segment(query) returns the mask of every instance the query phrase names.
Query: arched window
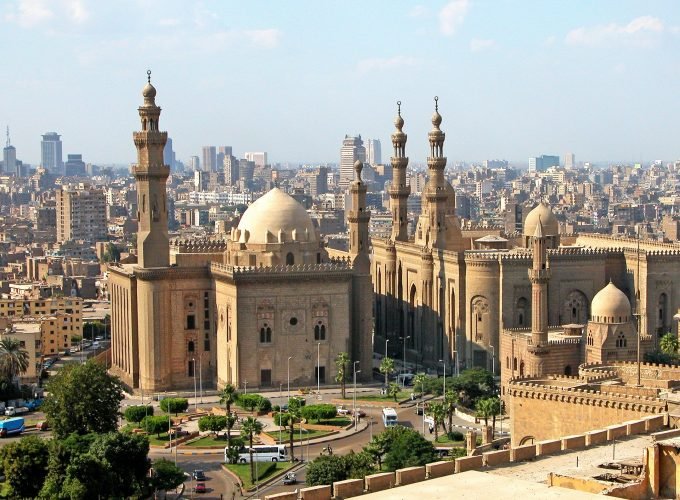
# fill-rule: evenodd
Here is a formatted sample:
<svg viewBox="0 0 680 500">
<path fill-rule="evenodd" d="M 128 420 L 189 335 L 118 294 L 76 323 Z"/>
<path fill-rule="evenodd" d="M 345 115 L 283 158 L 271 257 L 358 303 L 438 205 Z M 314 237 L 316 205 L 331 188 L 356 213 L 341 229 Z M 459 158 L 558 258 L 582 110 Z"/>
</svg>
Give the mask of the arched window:
<svg viewBox="0 0 680 500">
<path fill-rule="evenodd" d="M 294 257 L 293 253 L 289 252 L 286 256 L 286 265 L 294 265 Z"/>
<path fill-rule="evenodd" d="M 323 323 L 320 320 L 314 328 L 314 336 L 315 340 L 320 341 L 322 341 L 326 339 L 326 327 Z"/>
<path fill-rule="evenodd" d="M 627 346 L 627 341 L 625 336 L 623 333 L 619 333 L 616 343 L 617 347 L 622 348 Z"/>
<path fill-rule="evenodd" d="M 517 360 L 516 356 L 513 360 L 513 370 L 515 370 L 516 371 L 518 367 Z"/>
<path fill-rule="evenodd" d="M 571 371 L 571 367 L 570 365 L 566 365 L 564 369 L 564 375 L 571 376 L 572 372 Z"/>
<path fill-rule="evenodd" d="M 260 342 L 263 343 L 271 343 L 272 339 L 272 332 L 271 327 L 267 324 L 269 323 L 264 323 L 262 327 L 260 329 Z"/>
<path fill-rule="evenodd" d="M 187 348 L 188 352 L 194 352 L 195 348 L 194 343 L 193 341 L 189 341 L 187 345 Z"/>
<path fill-rule="evenodd" d="M 524 376 L 524 370 L 525 366 L 524 361 L 520 361 L 520 369 L 519 367 L 520 376 Z"/>
<path fill-rule="evenodd" d="M 506 368 L 510 369 L 510 361 L 509 357 L 506 356 Z"/>
</svg>

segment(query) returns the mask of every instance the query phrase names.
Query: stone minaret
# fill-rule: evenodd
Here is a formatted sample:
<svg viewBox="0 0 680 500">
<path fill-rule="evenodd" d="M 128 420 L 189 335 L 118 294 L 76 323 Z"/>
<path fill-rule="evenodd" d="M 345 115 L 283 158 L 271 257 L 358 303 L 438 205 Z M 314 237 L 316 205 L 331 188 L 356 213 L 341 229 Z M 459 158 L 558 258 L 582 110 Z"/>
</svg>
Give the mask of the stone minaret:
<svg viewBox="0 0 680 500">
<path fill-rule="evenodd" d="M 155 103 L 156 90 L 150 82 L 150 71 L 148 71 L 148 82 L 143 91 L 144 103 L 138 109 L 141 121 L 142 130 L 133 134 L 134 142 L 138 152 L 138 160 L 133 170 L 137 185 L 138 221 L 137 247 L 138 257 L 138 265 L 143 268 L 169 267 L 168 216 L 166 198 L 166 184 L 169 173 L 169 167 L 163 163 L 163 150 L 167 140 L 167 132 L 159 132 L 159 118 L 161 110 Z"/>
<path fill-rule="evenodd" d="M 405 146 L 407 139 L 407 135 L 402 130 L 404 122 L 400 112 L 401 101 L 398 101 L 398 114 L 394 122 L 396 129 L 391 137 L 394 150 L 394 155 L 391 159 L 392 171 L 392 181 L 389 192 L 390 200 L 390 206 L 392 214 L 392 230 L 391 239 L 394 241 L 407 241 L 408 237 L 407 230 L 407 201 L 410 194 L 410 187 L 406 183 L 406 170 L 409 159 L 405 155 Z"/>
<path fill-rule="evenodd" d="M 547 257 L 547 241 L 543 233 L 543 228 L 539 217 L 535 232 L 532 238 L 533 256 L 533 263 L 532 267 L 528 272 L 532 287 L 532 346 L 535 348 L 546 346 L 548 339 L 548 308 L 547 293 L 548 283 L 551 274 Z"/>
<path fill-rule="evenodd" d="M 372 334 L 373 320 L 373 287 L 370 272 L 369 243 L 369 233 L 368 228 L 370 217 L 370 212 L 366 210 L 366 186 L 361 177 L 363 166 L 362 161 L 358 160 L 354 163 L 355 178 L 350 184 L 350 191 L 352 199 L 352 207 L 348 215 L 350 240 L 349 254 L 353 264 L 352 289 L 352 315 L 351 354 L 352 360 L 360 362 L 360 380 L 369 382 L 372 378 L 372 364 L 373 342 Z"/>
</svg>

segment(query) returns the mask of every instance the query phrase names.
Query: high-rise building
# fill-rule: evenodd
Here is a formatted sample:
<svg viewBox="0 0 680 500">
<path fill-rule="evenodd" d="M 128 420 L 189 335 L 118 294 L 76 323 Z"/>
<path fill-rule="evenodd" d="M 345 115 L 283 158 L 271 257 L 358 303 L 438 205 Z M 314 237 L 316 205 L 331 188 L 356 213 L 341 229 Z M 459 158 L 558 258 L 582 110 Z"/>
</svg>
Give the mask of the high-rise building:
<svg viewBox="0 0 680 500">
<path fill-rule="evenodd" d="M 76 186 L 67 185 L 56 191 L 57 211 L 57 241 L 61 242 L 73 240 L 82 240 L 92 242 L 107 240 L 106 196 L 103 190 L 92 188 L 84 183 Z"/>
<path fill-rule="evenodd" d="M 366 151 L 366 163 L 373 165 L 382 164 L 381 155 L 381 145 L 380 140 L 376 139 L 367 139 L 365 147 Z"/>
<path fill-rule="evenodd" d="M 193 171 L 200 170 L 200 161 L 198 156 L 191 156 L 190 159 L 190 169 Z"/>
<path fill-rule="evenodd" d="M 559 156 L 547 155 L 542 155 L 539 157 L 529 157 L 529 171 L 533 172 L 537 171 L 540 172 L 544 172 L 549 168 L 555 166 L 560 167 Z"/>
<path fill-rule="evenodd" d="M 86 175 L 86 166 L 82 159 L 82 154 L 67 154 L 67 160 L 64 166 L 64 174 L 67 176 L 82 176 Z"/>
<path fill-rule="evenodd" d="M 163 152 L 163 161 L 165 165 L 169 166 L 172 171 L 175 168 L 176 156 L 173 150 L 173 143 L 171 138 L 168 138 L 165 146 Z"/>
<path fill-rule="evenodd" d="M 358 159 L 363 163 L 366 159 L 366 150 L 360 135 L 354 136 L 346 135 L 344 139 L 340 154 L 341 155 L 340 168 L 340 174 L 339 187 L 344 190 L 348 187 L 354 176 L 354 164 Z"/>
<path fill-rule="evenodd" d="M 267 152 L 246 152 L 244 155 L 246 160 L 254 162 L 255 167 L 264 167 L 267 163 Z"/>
<path fill-rule="evenodd" d="M 224 156 L 231 155 L 233 154 L 231 146 L 220 146 L 218 149 L 218 153 L 220 153 L 224 155 Z"/>
<path fill-rule="evenodd" d="M 20 175 L 20 172 L 18 171 L 16 157 L 16 150 L 14 146 L 12 146 L 10 142 L 9 127 L 7 127 L 6 137 L 6 145 L 3 149 L 3 169 L 4 173 L 9 174 L 14 174 L 18 176 Z"/>
<path fill-rule="evenodd" d="M 42 135 L 41 148 L 41 165 L 49 171 L 54 172 L 61 172 L 63 167 L 62 154 L 62 142 L 60 138 L 60 135 L 55 132 L 48 132 Z"/>
<path fill-rule="evenodd" d="M 225 154 L 223 162 L 224 178 L 225 184 L 231 186 L 237 184 L 239 177 L 239 162 L 237 158 L 230 154 L 228 155 Z"/>
<path fill-rule="evenodd" d="M 572 169 L 576 167 L 575 157 L 574 153 L 566 153 L 565 156 L 565 160 L 564 167 L 568 169 Z"/>
<path fill-rule="evenodd" d="M 216 156 L 216 146 L 204 146 L 202 149 L 202 171 L 213 172 L 217 171 Z"/>
</svg>

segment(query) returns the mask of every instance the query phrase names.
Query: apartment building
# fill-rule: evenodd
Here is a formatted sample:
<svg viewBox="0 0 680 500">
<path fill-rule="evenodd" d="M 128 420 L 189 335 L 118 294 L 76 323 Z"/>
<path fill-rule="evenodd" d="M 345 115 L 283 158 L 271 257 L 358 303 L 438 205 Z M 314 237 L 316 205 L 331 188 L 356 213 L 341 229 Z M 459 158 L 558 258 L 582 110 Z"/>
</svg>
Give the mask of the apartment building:
<svg viewBox="0 0 680 500">
<path fill-rule="evenodd" d="M 56 190 L 57 204 L 56 210 L 57 226 L 57 242 L 77 240 L 92 242 L 107 240 L 106 196 L 103 190 L 91 188 L 87 185 L 82 183 L 76 186 L 71 185 L 65 186 L 60 190 Z"/>
</svg>

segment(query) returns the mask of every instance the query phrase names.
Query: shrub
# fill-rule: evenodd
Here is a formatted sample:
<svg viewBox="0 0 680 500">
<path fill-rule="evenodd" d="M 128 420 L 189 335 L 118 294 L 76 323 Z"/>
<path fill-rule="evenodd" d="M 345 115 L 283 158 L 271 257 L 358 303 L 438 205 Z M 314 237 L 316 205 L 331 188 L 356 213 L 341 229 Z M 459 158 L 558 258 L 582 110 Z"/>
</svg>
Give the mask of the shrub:
<svg viewBox="0 0 680 500">
<path fill-rule="evenodd" d="M 147 416 L 154 416 L 154 410 L 153 406 L 139 405 L 134 406 L 130 406 L 125 410 L 124 415 L 125 419 L 129 422 L 139 423 L 144 418 Z"/>
<path fill-rule="evenodd" d="M 210 431 L 216 433 L 226 428 L 227 426 L 227 417 L 218 415 L 208 415 L 200 418 L 198 422 L 198 426 L 200 431 Z"/>
<path fill-rule="evenodd" d="M 237 403 L 241 408 L 246 410 L 251 411 L 257 410 L 261 412 L 267 412 L 271 410 L 271 401 L 268 399 L 258 394 L 243 394 L 239 396 Z"/>
<path fill-rule="evenodd" d="M 318 404 L 306 406 L 302 408 L 302 416 L 309 421 L 311 420 L 315 420 L 318 422 L 322 420 L 331 419 L 335 417 L 337 413 L 337 409 L 335 405 L 329 404 Z"/>
<path fill-rule="evenodd" d="M 280 412 L 280 405 L 273 405 L 272 410 L 274 412 Z"/>
<path fill-rule="evenodd" d="M 448 439 L 454 441 L 463 441 L 464 439 L 464 434 L 458 431 L 451 431 L 447 433 L 447 435 Z"/>
<path fill-rule="evenodd" d="M 161 409 L 167 413 L 173 413 L 177 416 L 178 413 L 183 412 L 187 410 L 189 405 L 188 399 L 184 398 L 166 398 L 161 401 L 160 405 Z"/>
<path fill-rule="evenodd" d="M 147 416 L 142 419 L 140 423 L 141 428 L 145 430 L 148 434 L 155 434 L 160 438 L 160 433 L 169 431 L 169 422 L 167 417 L 163 416 Z"/>
</svg>

